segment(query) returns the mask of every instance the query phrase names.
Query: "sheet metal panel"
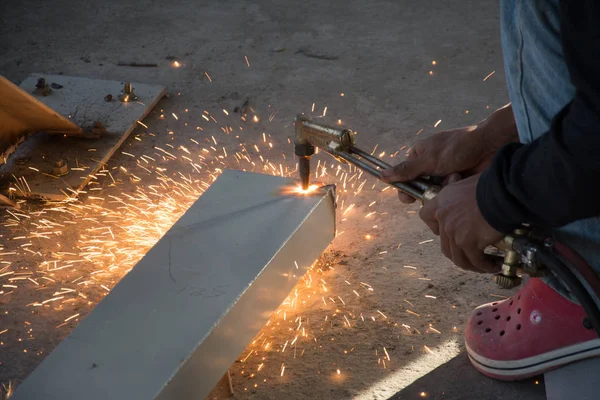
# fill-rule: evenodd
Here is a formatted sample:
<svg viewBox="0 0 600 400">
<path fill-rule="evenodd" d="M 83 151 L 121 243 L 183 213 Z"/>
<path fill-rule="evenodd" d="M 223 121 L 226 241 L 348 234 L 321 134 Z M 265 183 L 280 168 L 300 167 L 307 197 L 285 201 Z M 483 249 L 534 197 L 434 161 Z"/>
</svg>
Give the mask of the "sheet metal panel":
<svg viewBox="0 0 600 400">
<path fill-rule="evenodd" d="M 283 195 L 280 188 L 297 183 L 290 179 L 237 171 L 225 171 L 143 258 L 17 389 L 12 400 L 62 400 L 69 399 L 102 400 L 110 399 L 145 400 L 204 399 L 289 293 L 302 275 L 327 247 L 335 233 L 335 206 L 333 189 L 321 189 L 309 196 Z"/>
</svg>

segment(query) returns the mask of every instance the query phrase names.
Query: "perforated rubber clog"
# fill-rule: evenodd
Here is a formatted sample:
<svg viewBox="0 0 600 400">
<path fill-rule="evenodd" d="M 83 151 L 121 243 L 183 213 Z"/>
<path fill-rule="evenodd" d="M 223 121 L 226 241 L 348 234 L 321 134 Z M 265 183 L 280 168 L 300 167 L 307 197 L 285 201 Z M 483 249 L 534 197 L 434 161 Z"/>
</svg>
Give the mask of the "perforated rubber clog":
<svg viewBox="0 0 600 400">
<path fill-rule="evenodd" d="M 465 332 L 465 343 L 470 360 L 476 369 L 487 376 L 502 380 L 518 380 L 537 375 L 571 362 L 600 355 L 600 339 L 587 318 L 583 308 L 562 296 L 538 278 L 531 278 L 519 292 L 506 300 L 485 304 L 475 309 L 469 318 Z"/>
</svg>

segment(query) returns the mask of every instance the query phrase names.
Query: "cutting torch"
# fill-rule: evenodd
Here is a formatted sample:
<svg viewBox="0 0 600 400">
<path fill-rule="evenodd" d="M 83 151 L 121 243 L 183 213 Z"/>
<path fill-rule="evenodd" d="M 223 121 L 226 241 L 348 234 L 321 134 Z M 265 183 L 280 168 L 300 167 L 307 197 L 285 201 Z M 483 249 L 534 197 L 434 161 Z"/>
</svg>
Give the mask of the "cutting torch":
<svg viewBox="0 0 600 400">
<path fill-rule="evenodd" d="M 497 264 L 501 265 L 500 272 L 492 277 L 499 287 L 507 289 L 520 285 L 523 275 L 542 277 L 553 273 L 565 283 L 585 308 L 596 329 L 600 335 L 600 279 L 586 262 L 572 249 L 546 236 L 538 234 L 528 226 L 524 225 L 493 245 Z M 347 128 L 335 127 L 316 122 L 303 115 L 298 115 L 295 120 L 294 152 L 298 159 L 298 168 L 300 180 L 303 190 L 310 186 L 310 160 L 318 147 L 342 163 L 350 164 L 380 180 L 382 170 L 392 167 L 388 163 L 357 147 L 355 141 L 356 133 Z M 424 203 L 434 198 L 442 189 L 435 179 L 430 177 L 421 177 L 410 181 L 386 183 Z"/>
</svg>

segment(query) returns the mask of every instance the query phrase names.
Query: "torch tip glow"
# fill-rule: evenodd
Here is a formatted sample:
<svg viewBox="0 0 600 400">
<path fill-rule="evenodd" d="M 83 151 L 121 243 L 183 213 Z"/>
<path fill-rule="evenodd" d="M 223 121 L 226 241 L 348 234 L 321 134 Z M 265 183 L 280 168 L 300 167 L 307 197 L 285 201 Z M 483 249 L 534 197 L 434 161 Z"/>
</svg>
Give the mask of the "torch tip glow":
<svg viewBox="0 0 600 400">
<path fill-rule="evenodd" d="M 323 185 L 315 184 L 311 184 L 307 189 L 303 189 L 301 185 L 293 186 L 287 186 L 282 189 L 282 194 L 308 195 L 313 194 L 316 190 L 322 186 Z"/>
<path fill-rule="evenodd" d="M 320 186 L 316 184 L 312 184 L 314 185 L 310 185 L 307 189 L 303 189 L 301 186 L 297 186 L 294 190 L 295 193 L 302 194 L 309 194 L 317 190 Z"/>
</svg>

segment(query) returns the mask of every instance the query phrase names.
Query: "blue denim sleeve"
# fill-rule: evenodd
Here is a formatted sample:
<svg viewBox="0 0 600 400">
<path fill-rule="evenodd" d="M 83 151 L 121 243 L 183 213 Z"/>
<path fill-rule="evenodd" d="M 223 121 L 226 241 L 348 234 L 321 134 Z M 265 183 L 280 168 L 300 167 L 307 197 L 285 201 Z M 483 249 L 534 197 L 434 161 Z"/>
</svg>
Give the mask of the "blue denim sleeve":
<svg viewBox="0 0 600 400">
<path fill-rule="evenodd" d="M 563 108 L 554 119 L 548 132 L 527 144 L 512 144 L 504 147 L 497 153 L 491 166 L 481 177 L 477 189 L 477 201 L 484 218 L 496 229 L 503 232 L 509 232 L 523 222 L 544 228 L 553 228 L 563 226 L 571 222 L 600 215 L 600 191 L 595 187 L 600 178 L 600 22 L 600 2 L 590 0 L 572 1 L 563 0 L 560 5 L 561 31 L 563 49 L 571 80 L 576 90 L 572 101 Z"/>
</svg>

